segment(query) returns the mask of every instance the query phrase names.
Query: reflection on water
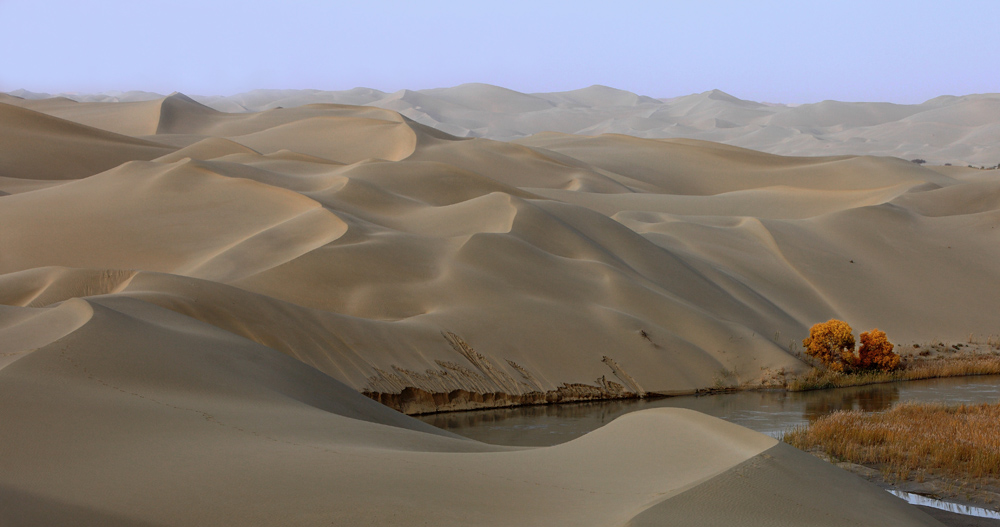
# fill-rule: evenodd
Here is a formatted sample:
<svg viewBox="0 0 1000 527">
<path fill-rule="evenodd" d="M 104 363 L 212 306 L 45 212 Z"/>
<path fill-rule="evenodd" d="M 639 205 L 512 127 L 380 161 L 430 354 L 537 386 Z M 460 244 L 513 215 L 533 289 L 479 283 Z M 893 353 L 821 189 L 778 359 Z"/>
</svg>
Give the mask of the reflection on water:
<svg viewBox="0 0 1000 527">
<path fill-rule="evenodd" d="M 886 409 L 899 400 L 899 388 L 897 383 L 854 387 L 835 390 L 822 390 L 808 393 L 812 395 L 805 399 L 803 415 L 809 422 L 813 422 L 820 417 L 841 410 L 881 411 Z"/>
<path fill-rule="evenodd" d="M 989 509 L 956 503 L 933 499 L 921 495 L 890 489 L 888 492 L 907 501 L 912 504 L 925 506 L 965 515 L 1000 520 L 1000 513 Z"/>
<path fill-rule="evenodd" d="M 423 421 L 459 434 L 488 443 L 529 446 L 551 445 L 567 441 L 604 425 L 622 414 L 643 409 L 662 407 L 680 407 L 700 411 L 776 437 L 788 429 L 806 424 L 833 411 L 853 409 L 880 411 L 902 401 L 939 402 L 948 404 L 1000 402 L 1000 376 L 979 376 L 885 384 L 806 392 L 763 391 L 713 395 L 676 397 L 653 400 L 615 401 L 539 406 L 438 414 L 418 417 Z"/>
</svg>

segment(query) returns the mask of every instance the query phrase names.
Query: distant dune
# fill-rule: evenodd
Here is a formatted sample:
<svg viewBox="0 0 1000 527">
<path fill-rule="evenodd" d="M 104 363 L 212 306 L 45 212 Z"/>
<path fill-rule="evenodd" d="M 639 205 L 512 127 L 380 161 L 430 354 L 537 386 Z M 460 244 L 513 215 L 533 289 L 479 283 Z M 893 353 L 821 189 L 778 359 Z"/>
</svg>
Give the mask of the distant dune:
<svg viewBox="0 0 1000 527">
<path fill-rule="evenodd" d="M 613 133 L 645 138 L 684 138 L 709 140 L 781 155 L 810 156 L 851 155 L 893 156 L 909 160 L 919 158 L 934 164 L 994 166 L 1000 163 L 1000 94 L 941 96 L 919 104 L 825 101 L 813 104 L 783 105 L 742 100 L 718 90 L 668 99 L 658 99 L 604 86 L 596 86 L 565 92 L 525 94 L 491 85 L 467 84 L 456 87 L 387 93 L 363 87 L 345 91 L 296 90 L 258 90 L 230 96 L 194 96 L 195 100 L 223 112 L 252 112 L 322 103 L 374 106 L 394 110 L 415 121 L 460 137 L 481 137 L 506 141 L 545 132 L 591 135 Z M 91 95 L 67 95 L 83 102 L 116 102 L 158 100 L 164 96 L 147 92 L 111 92 Z M 43 99 L 51 95 L 21 91 L 10 93 L 30 99 Z"/>
<path fill-rule="evenodd" d="M 713 116 L 712 134 L 750 114 L 796 126 L 875 128 L 947 121 L 986 132 L 991 97 L 936 100 L 920 107 L 816 105 L 789 109 L 748 103 L 717 92 L 665 102 L 599 87 L 561 94 L 528 95 L 479 84 L 386 95 L 369 89 L 342 93 L 340 102 L 323 92 L 258 92 L 208 101 L 223 112 L 183 95 L 120 94 L 118 103 L 0 96 L 0 449 L 0 503 L 0 523 L 7 525 L 290 525 L 650 525 L 671 524 L 782 525 L 937 525 L 934 521 L 885 493 L 759 434 L 691 412 L 653 411 L 630 415 L 572 443 L 544 449 L 512 449 L 481 444 L 430 428 L 370 399 L 413 412 L 680 392 L 762 379 L 807 368 L 793 353 L 811 324 L 836 316 L 864 329 L 879 326 L 898 344 L 996 333 L 1000 299 L 989 287 L 1000 279 L 1000 171 L 915 164 L 899 158 L 862 156 L 785 157 L 715 142 L 602 133 L 637 121 L 609 108 Z M 463 135 L 498 135 L 509 141 L 450 136 L 464 129 Z M 587 135 L 538 131 L 568 127 Z M 727 507 L 712 505 L 724 493 Z"/>
</svg>

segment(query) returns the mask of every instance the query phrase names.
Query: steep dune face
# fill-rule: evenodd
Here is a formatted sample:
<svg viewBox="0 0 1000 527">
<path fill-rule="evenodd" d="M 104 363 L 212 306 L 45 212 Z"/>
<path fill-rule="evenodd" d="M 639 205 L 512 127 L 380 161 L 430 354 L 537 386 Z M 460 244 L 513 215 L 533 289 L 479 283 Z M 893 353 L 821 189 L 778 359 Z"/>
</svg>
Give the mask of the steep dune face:
<svg viewBox="0 0 1000 527">
<path fill-rule="evenodd" d="M 161 108 L 166 98 L 142 101 L 108 104 L 88 103 L 80 104 L 67 98 L 29 100 L 21 103 L 23 107 L 45 113 L 62 119 L 124 135 L 137 136 L 154 135 L 157 130 Z"/>
<path fill-rule="evenodd" d="M 9 196 L 0 212 L 6 225 L 22 227 L 3 230 L 0 239 L 5 249 L 0 266 L 5 273 L 47 265 L 90 268 L 140 269 L 218 278 L 251 274 L 325 244 L 343 234 L 347 225 L 315 202 L 299 194 L 276 189 L 246 179 L 222 176 L 207 162 L 187 160 L 174 163 L 131 162 L 104 173 L 53 188 Z"/>
<path fill-rule="evenodd" d="M 65 180 L 81 178 L 95 174 L 132 160 L 149 160 L 169 153 L 175 149 L 168 146 L 121 135 L 55 118 L 45 114 L 6 104 L 0 104 L 0 174 L 3 178 L 35 180 Z"/>
<path fill-rule="evenodd" d="M 93 311 L 86 302 L 74 299 L 52 308 L 35 309 L 0 306 L 0 334 L 3 338 L 0 347 L 0 370 L 74 331 L 89 321 Z"/>
<path fill-rule="evenodd" d="M 619 135 L 607 135 L 592 138 L 560 134 L 541 134 L 515 143 L 540 148 L 573 157 L 590 165 L 650 185 L 642 189 L 662 194 L 711 196 L 742 190 L 782 186 L 791 189 L 842 190 L 868 190 L 906 183 L 910 184 L 933 183 L 943 186 L 951 183 L 950 179 L 938 173 L 898 159 L 880 159 L 854 156 L 832 157 L 779 157 L 751 150 L 693 140 L 651 140 Z"/>
</svg>

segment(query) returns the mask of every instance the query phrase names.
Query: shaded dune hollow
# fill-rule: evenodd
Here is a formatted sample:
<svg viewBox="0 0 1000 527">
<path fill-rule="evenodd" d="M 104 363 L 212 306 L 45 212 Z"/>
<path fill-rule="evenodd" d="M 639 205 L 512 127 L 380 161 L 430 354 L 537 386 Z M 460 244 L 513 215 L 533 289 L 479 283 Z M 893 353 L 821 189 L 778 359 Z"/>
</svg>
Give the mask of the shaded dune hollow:
<svg viewBox="0 0 1000 527">
<path fill-rule="evenodd" d="M 687 393 L 723 386 L 766 384 L 809 369 L 797 354 L 811 324 L 833 318 L 883 330 L 901 344 L 995 333 L 1000 295 L 983 294 L 983 284 L 1000 283 L 1000 180 L 973 168 L 922 166 L 887 156 L 783 157 L 705 141 L 544 133 L 508 142 L 452 136 L 390 109 L 323 103 L 227 114 L 177 93 L 154 100 L 113 103 L 0 96 L 0 452 L 0 525 L 331 525 L 676 525 L 720 492 L 738 493 L 725 511 L 755 510 L 741 525 L 937 525 L 853 479 L 837 483 L 866 497 L 856 514 L 818 497 L 831 470 L 747 430 L 689 411 L 638 412 L 563 446 L 533 449 L 490 446 L 437 430 L 403 414 Z M 824 521 L 769 512 L 767 488 L 785 470 L 801 471 L 799 483 L 775 491 L 789 500 L 815 500 Z M 487 89 L 462 103 L 480 109 L 528 106 L 539 112 L 579 98 L 539 102 Z M 474 98 L 505 97 L 492 106 Z M 712 521 L 731 521 L 721 509 Z"/>
</svg>

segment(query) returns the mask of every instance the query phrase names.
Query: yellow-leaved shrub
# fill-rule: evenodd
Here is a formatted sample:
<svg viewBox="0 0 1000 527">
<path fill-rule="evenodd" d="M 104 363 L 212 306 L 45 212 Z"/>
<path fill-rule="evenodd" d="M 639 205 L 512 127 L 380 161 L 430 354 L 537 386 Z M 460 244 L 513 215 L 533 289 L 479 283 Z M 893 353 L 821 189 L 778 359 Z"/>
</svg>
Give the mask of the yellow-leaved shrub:
<svg viewBox="0 0 1000 527">
<path fill-rule="evenodd" d="M 869 370 L 890 371 L 899 368 L 901 360 L 899 355 L 893 352 L 894 345 L 888 341 L 886 334 L 876 328 L 859 336 L 861 347 L 855 355 L 855 340 L 850 326 L 844 321 L 833 319 L 812 326 L 809 337 L 802 341 L 807 354 L 818 359 L 829 369 L 839 372 L 849 372 L 857 370 Z"/>
<path fill-rule="evenodd" d="M 836 371 L 846 371 L 852 369 L 853 363 L 855 341 L 851 328 L 846 322 L 834 319 L 814 325 L 810 330 L 810 336 L 802 341 L 807 354 L 818 359 L 829 368 Z"/>
<path fill-rule="evenodd" d="M 888 341 L 886 334 L 876 328 L 868 332 L 864 332 L 860 334 L 859 362 L 862 369 L 872 369 L 886 371 L 897 369 L 899 367 L 901 359 L 899 355 L 893 352 L 894 345 Z"/>
</svg>

